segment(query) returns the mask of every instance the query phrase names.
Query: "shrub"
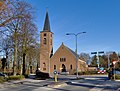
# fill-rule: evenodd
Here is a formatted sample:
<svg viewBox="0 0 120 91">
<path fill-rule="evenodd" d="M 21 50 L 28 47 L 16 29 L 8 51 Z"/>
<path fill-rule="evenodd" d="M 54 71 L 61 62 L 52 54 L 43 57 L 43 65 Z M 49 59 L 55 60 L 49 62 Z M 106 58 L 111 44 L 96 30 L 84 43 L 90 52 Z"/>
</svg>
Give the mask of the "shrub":
<svg viewBox="0 0 120 91">
<path fill-rule="evenodd" d="M 97 74 L 97 71 L 86 71 L 82 72 L 78 72 L 79 75 L 88 75 Z M 76 73 L 75 74 L 76 76 Z"/>
<path fill-rule="evenodd" d="M 20 80 L 26 78 L 22 75 L 17 75 L 15 76 L 10 76 L 9 75 L 8 80 Z"/>
<path fill-rule="evenodd" d="M 4 77 L 0 77 L 0 83 L 2 83 L 8 80 Z"/>
<path fill-rule="evenodd" d="M 116 80 L 117 79 L 120 79 L 120 75 L 115 75 Z"/>
</svg>

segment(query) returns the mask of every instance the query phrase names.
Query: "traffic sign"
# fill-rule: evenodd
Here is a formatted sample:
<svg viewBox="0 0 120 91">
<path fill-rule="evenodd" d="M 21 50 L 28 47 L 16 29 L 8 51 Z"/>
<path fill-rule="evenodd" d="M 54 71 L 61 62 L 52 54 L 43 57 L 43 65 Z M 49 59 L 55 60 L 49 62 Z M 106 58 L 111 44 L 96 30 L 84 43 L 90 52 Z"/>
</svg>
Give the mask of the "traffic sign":
<svg viewBox="0 0 120 91">
<path fill-rule="evenodd" d="M 104 51 L 100 51 L 100 52 L 97 53 L 99 54 L 104 53 Z"/>
<path fill-rule="evenodd" d="M 91 54 L 97 54 L 97 52 L 91 52 Z"/>
<path fill-rule="evenodd" d="M 57 73 L 56 69 L 53 73 L 54 73 L 55 76 Z"/>
</svg>

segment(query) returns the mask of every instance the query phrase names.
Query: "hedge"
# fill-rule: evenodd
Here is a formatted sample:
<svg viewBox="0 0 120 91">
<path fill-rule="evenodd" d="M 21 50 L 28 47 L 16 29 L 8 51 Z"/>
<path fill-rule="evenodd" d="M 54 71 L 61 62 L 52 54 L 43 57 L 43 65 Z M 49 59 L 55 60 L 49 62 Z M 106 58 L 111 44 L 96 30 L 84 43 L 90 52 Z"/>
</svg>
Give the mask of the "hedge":
<svg viewBox="0 0 120 91">
<path fill-rule="evenodd" d="M 0 79 L 0 83 L 2 83 L 8 80 L 6 78 L 1 76 Z"/>
<path fill-rule="evenodd" d="M 17 75 L 15 76 L 10 76 L 9 75 L 8 80 L 21 80 L 25 78 L 23 75 Z"/>
<path fill-rule="evenodd" d="M 120 74 L 118 75 L 119 74 L 115 75 L 115 79 L 120 79 Z"/>
</svg>

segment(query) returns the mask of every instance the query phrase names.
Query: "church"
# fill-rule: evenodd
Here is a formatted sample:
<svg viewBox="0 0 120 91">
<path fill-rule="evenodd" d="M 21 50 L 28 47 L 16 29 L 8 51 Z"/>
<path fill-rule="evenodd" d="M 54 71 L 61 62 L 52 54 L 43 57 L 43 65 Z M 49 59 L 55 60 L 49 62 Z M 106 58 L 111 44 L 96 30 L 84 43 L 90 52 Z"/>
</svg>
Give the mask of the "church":
<svg viewBox="0 0 120 91">
<path fill-rule="evenodd" d="M 63 44 L 65 43 L 61 43 L 60 47 L 58 48 L 54 54 L 53 53 L 53 34 L 55 34 L 51 31 L 50 26 L 48 11 L 46 11 L 46 15 L 43 29 L 40 33 L 40 60 L 39 65 L 40 67 L 40 71 L 51 74 L 54 74 L 52 73 L 56 70 L 58 73 L 67 72 L 70 74 L 74 74 L 75 73 L 77 68 L 76 65 L 77 67 L 76 62 L 78 61 L 78 70 L 79 72 L 87 70 L 87 66 L 88 67 L 85 61 L 79 59 L 79 56 L 72 50 L 65 45 Z M 77 57 L 77 61 L 76 60 Z"/>
</svg>

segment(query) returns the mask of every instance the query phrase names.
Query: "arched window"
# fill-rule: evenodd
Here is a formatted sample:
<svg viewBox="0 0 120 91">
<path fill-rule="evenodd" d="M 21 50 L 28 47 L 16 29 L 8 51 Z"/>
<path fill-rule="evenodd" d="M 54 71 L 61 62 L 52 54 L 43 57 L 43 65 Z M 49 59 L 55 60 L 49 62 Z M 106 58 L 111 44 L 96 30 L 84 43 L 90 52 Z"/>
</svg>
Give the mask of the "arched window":
<svg viewBox="0 0 120 91">
<path fill-rule="evenodd" d="M 46 69 L 46 65 L 47 64 L 43 63 L 43 68 L 44 72 Z"/>
<path fill-rule="evenodd" d="M 54 70 L 56 70 L 56 65 L 54 65 Z"/>
<path fill-rule="evenodd" d="M 72 69 L 72 65 L 70 65 L 70 69 Z"/>
<path fill-rule="evenodd" d="M 45 39 L 44 37 L 43 44 L 46 44 L 46 40 L 47 42 L 46 37 Z"/>
</svg>

